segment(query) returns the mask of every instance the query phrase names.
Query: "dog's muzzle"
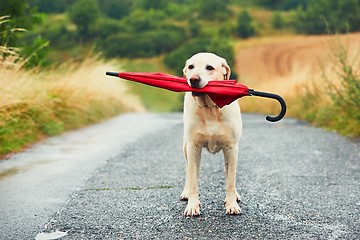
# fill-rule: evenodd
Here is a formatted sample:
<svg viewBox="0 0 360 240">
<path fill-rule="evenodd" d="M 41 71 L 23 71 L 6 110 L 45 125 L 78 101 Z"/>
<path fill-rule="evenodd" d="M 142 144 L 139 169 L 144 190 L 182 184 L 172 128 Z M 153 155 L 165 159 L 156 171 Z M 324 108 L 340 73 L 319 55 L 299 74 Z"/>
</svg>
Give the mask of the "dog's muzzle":
<svg viewBox="0 0 360 240">
<path fill-rule="evenodd" d="M 191 87 L 194 88 L 201 88 L 200 86 L 201 78 L 198 76 L 194 76 L 190 78 L 189 81 Z M 192 95 L 195 96 L 201 96 L 205 93 L 193 92 L 192 91 Z"/>
<path fill-rule="evenodd" d="M 200 86 L 201 78 L 198 76 L 194 76 L 189 79 L 189 80 L 191 87 L 196 88 L 200 88 Z"/>
</svg>

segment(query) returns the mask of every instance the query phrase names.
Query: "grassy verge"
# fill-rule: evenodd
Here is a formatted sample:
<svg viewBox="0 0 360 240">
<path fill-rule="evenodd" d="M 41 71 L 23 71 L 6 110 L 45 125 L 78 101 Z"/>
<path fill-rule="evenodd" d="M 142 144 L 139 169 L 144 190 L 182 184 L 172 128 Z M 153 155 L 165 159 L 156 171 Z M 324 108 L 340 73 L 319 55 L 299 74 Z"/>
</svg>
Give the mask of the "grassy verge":
<svg viewBox="0 0 360 240">
<path fill-rule="evenodd" d="M 358 70 L 360 66 L 359 55 L 351 57 L 346 49 L 343 45 L 339 44 L 333 47 L 334 58 L 335 60 L 329 72 L 323 69 L 323 80 L 322 84 L 314 83 L 311 87 L 307 87 L 305 92 L 299 102 L 300 107 L 304 114 L 303 118 L 314 125 L 337 131 L 340 134 L 352 137 L 360 137 L 360 73 Z"/>
<path fill-rule="evenodd" d="M 68 63 L 50 70 L 26 71 L 16 65 L 20 63 L 0 65 L 0 156 L 20 150 L 24 147 L 37 141 L 44 137 L 58 134 L 64 131 L 78 128 L 88 124 L 97 122 L 126 111 L 139 111 L 144 110 L 138 99 L 128 93 L 126 85 L 117 79 L 105 76 L 105 72 L 114 68 L 114 63 L 106 63 L 96 58 L 89 58 L 81 63 Z"/>
</svg>

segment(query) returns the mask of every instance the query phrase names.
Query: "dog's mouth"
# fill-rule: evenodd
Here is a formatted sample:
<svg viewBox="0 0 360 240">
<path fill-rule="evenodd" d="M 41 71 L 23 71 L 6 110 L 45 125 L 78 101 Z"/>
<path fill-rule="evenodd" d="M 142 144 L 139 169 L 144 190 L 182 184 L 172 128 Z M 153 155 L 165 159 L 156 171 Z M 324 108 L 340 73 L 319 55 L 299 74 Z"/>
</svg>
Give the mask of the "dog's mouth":
<svg viewBox="0 0 360 240">
<path fill-rule="evenodd" d="M 192 92 L 192 96 L 197 97 L 205 95 L 203 94 L 205 93 L 197 92 Z"/>
</svg>

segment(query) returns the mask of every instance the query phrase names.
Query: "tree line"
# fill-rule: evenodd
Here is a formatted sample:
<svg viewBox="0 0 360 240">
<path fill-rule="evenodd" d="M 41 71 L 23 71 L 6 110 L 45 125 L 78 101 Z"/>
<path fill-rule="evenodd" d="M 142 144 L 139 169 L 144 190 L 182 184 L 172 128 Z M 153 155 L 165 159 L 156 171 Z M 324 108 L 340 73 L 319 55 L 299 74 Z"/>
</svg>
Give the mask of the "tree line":
<svg viewBox="0 0 360 240">
<path fill-rule="evenodd" d="M 73 49 L 80 45 L 95 44 L 96 50 L 100 51 L 107 57 L 149 57 L 165 54 L 165 62 L 168 66 L 179 69 L 178 62 L 183 63 L 184 57 L 198 51 L 214 51 L 233 62 L 233 56 L 231 43 L 233 38 L 246 38 L 258 35 L 251 10 L 255 7 L 267 8 L 275 11 L 271 20 L 274 29 L 289 28 L 298 33 L 307 34 L 323 34 L 331 32 L 344 33 L 360 30 L 360 2 L 356 0 L 281 0 L 277 1 L 267 0 L 170 0 L 51 0 L 19 0 L 13 1 L 1 0 L 0 16 L 10 15 L 12 27 L 16 26 L 25 28 L 29 30 L 34 29 L 21 37 L 7 36 L 8 44 L 23 45 L 25 50 L 37 49 L 49 41 L 51 48 L 60 50 Z M 11 28 L 0 25 L 1 38 L 4 38 Z M 282 13 L 288 11 L 292 12 L 291 17 L 285 17 Z M 59 15 L 58 19 L 46 17 L 46 15 L 53 16 Z M 237 8 L 242 11 L 233 11 Z"/>
</svg>

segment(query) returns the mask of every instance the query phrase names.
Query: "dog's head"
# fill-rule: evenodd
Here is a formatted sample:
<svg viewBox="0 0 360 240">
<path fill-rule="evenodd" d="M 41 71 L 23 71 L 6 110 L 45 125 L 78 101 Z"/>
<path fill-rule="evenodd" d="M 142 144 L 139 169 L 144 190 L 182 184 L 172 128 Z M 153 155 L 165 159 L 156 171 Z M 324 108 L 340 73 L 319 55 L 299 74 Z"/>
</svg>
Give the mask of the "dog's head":
<svg viewBox="0 0 360 240">
<path fill-rule="evenodd" d="M 184 77 L 186 78 L 189 85 L 194 88 L 202 88 L 206 86 L 210 80 L 227 80 L 230 78 L 231 70 L 225 59 L 216 55 L 212 53 L 208 53 L 204 52 L 205 53 L 198 53 L 194 55 L 189 59 L 186 62 L 185 66 L 183 70 Z"/>
</svg>

